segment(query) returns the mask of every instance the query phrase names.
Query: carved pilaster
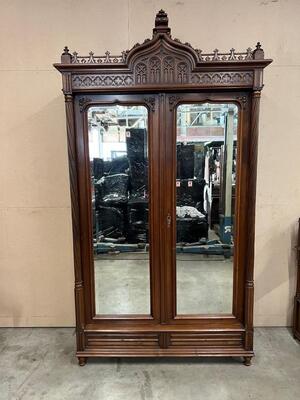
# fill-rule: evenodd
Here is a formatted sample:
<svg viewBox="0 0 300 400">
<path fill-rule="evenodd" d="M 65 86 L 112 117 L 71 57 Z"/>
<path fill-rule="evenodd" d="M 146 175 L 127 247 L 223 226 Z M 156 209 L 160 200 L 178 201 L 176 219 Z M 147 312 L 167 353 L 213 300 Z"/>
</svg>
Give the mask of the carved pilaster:
<svg viewBox="0 0 300 400">
<path fill-rule="evenodd" d="M 246 284 L 246 304 L 245 309 L 246 321 L 245 325 L 246 329 L 245 336 L 245 346 L 246 350 L 252 350 L 253 348 L 253 315 L 254 293 L 254 284 L 253 280 L 249 281 L 247 279 Z"/>
<path fill-rule="evenodd" d="M 75 132 L 74 109 L 73 95 L 68 93 L 65 96 L 65 101 L 67 128 L 68 149 L 69 169 L 71 204 L 72 220 L 73 242 L 74 269 L 75 271 L 75 292 L 76 314 L 77 346 L 77 350 L 84 350 L 84 345 L 83 329 L 84 327 L 84 306 L 83 287 L 81 263 L 80 227 L 78 192 L 78 182 L 77 165 L 76 160 L 77 158 Z"/>
<path fill-rule="evenodd" d="M 246 330 L 245 339 L 245 346 L 246 350 L 253 350 L 253 316 L 254 294 L 254 255 L 255 233 L 255 214 L 256 192 L 257 162 L 258 129 L 259 117 L 260 91 L 254 91 L 252 94 L 252 106 L 250 132 L 249 138 L 250 142 L 249 147 L 249 159 L 248 178 L 249 190 L 247 214 L 248 214 L 248 242 L 247 257 L 248 259 L 246 275 L 245 294 L 245 326 Z"/>
<path fill-rule="evenodd" d="M 84 290 L 83 283 L 84 282 L 80 281 L 79 282 L 75 282 L 75 296 L 76 320 L 77 342 L 77 350 L 80 351 L 84 350 Z"/>
<path fill-rule="evenodd" d="M 69 73 L 63 73 L 62 77 L 63 89 L 62 89 L 64 94 L 66 95 L 68 94 L 72 95 L 72 74 L 68 72 Z"/>
</svg>

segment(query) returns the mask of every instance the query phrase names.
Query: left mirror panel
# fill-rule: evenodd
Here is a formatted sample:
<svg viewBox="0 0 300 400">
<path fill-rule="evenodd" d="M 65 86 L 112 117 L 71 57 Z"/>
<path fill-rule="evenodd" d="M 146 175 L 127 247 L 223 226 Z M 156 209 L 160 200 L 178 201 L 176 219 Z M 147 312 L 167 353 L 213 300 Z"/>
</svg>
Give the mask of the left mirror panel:
<svg viewBox="0 0 300 400">
<path fill-rule="evenodd" d="M 91 106 L 88 110 L 88 127 L 91 186 L 93 234 L 95 294 L 96 315 L 133 314 L 150 314 L 150 291 L 149 230 L 148 139 L 148 112 L 145 106 L 120 105 Z"/>
</svg>

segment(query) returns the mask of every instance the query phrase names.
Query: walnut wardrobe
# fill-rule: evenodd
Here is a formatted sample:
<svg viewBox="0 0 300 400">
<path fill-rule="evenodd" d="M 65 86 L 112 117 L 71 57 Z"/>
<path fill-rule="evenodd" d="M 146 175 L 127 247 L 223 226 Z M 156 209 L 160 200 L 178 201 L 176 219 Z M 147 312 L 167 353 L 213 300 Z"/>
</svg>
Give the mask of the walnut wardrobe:
<svg viewBox="0 0 300 400">
<path fill-rule="evenodd" d="M 65 48 L 60 63 L 54 65 L 62 74 L 66 111 L 74 246 L 77 355 L 81 366 L 90 357 L 198 356 L 221 357 L 228 356 L 243 357 L 245 365 L 250 365 L 253 354 L 253 289 L 255 193 L 259 105 L 263 81 L 263 69 L 273 61 L 266 58 L 259 42 L 254 50 L 205 53 L 171 36 L 167 14 L 162 10 L 157 13 L 152 37 L 117 56 L 106 52 L 104 56 L 79 56 Z"/>
</svg>

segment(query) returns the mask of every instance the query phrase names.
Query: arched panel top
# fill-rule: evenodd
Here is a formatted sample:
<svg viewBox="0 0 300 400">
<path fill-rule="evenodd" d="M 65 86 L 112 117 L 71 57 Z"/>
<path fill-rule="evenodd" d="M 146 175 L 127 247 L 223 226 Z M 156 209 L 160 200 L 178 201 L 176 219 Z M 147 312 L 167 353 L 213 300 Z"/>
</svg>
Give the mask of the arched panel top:
<svg viewBox="0 0 300 400">
<path fill-rule="evenodd" d="M 178 39 L 172 39 L 167 15 L 162 9 L 156 15 L 152 38 L 136 44 L 129 50 L 123 51 L 119 56 L 113 56 L 107 51 L 104 56 L 96 56 L 91 51 L 88 56 L 81 56 L 76 52 L 70 53 L 66 46 L 61 57 L 61 63 L 53 65 L 67 77 L 64 81 L 64 91 L 68 93 L 73 90 L 91 90 L 113 88 L 139 87 L 143 86 L 156 89 L 170 86 L 181 87 L 248 87 L 259 91 L 262 87 L 262 69 L 272 61 L 265 59 L 260 43 L 257 43 L 255 50 L 249 48 L 244 52 L 236 52 L 233 48 L 227 53 L 223 53 L 216 49 L 211 53 L 204 53 L 199 49 L 194 48 L 188 43 L 183 43 Z"/>
</svg>

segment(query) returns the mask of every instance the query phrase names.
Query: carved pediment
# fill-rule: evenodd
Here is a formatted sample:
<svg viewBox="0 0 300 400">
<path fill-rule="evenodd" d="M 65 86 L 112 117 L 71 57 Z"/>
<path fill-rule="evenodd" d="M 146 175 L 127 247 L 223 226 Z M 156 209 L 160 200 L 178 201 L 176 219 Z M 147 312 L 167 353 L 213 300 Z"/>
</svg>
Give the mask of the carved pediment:
<svg viewBox="0 0 300 400">
<path fill-rule="evenodd" d="M 113 56 L 107 51 L 104 56 L 96 56 L 91 51 L 88 56 L 79 56 L 77 52 L 70 53 L 66 46 L 61 58 L 61 64 L 55 64 L 55 67 L 62 71 L 72 72 L 71 84 L 73 89 L 88 89 L 145 86 L 162 86 L 175 85 L 180 87 L 180 85 L 206 87 L 211 86 L 252 87 L 261 85 L 260 79 L 255 76 L 257 67 L 263 68 L 272 61 L 264 59 L 264 53 L 259 42 L 253 52 L 250 47 L 244 52 L 237 52 L 233 48 L 227 53 L 223 53 L 216 49 L 211 53 L 203 53 L 202 50 L 193 48 L 189 43 L 183 43 L 177 39 L 172 39 L 171 30 L 168 25 L 168 15 L 161 9 L 156 16 L 152 39 L 145 39 L 142 44 L 138 43 L 133 46 L 131 50 L 123 51 L 121 55 Z"/>
</svg>

